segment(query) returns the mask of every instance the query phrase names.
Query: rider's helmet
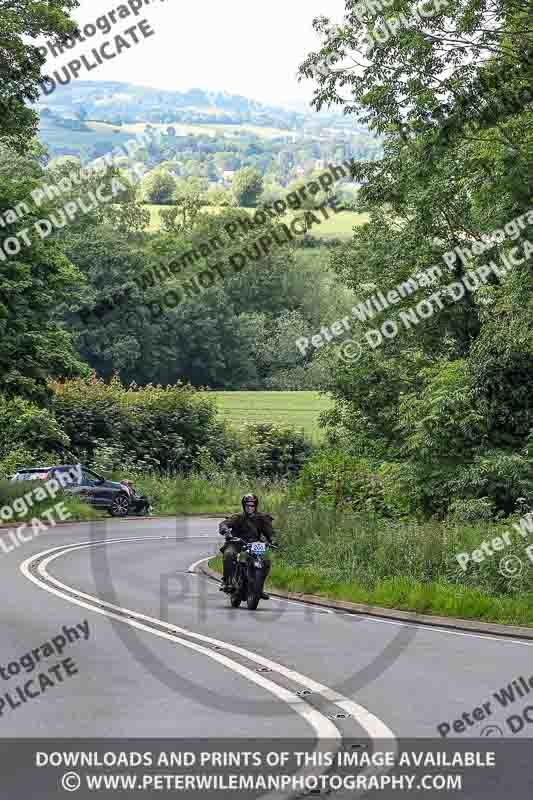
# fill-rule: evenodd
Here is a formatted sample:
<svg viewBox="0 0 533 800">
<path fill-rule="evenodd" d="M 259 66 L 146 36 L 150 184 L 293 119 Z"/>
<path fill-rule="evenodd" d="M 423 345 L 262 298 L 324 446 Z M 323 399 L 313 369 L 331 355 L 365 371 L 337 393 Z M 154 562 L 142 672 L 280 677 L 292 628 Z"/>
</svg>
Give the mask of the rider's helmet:
<svg viewBox="0 0 533 800">
<path fill-rule="evenodd" d="M 246 494 L 242 499 L 242 504 L 243 510 L 245 514 L 250 515 L 257 512 L 259 501 L 257 496 L 253 494 Z"/>
</svg>

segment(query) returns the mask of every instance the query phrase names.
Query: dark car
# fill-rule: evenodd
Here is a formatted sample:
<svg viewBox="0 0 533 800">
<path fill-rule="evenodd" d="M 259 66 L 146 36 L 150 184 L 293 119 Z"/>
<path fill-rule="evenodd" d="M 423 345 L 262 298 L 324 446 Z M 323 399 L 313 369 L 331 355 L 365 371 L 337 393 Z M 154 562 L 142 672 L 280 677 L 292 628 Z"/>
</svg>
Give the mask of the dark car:
<svg viewBox="0 0 533 800">
<path fill-rule="evenodd" d="M 63 486 L 65 493 L 76 496 L 98 509 L 106 509 L 112 516 L 123 517 L 129 513 L 131 504 L 131 495 L 129 489 L 121 483 L 104 479 L 98 474 L 82 465 L 60 465 L 19 470 L 11 480 L 16 481 L 24 480 L 29 481 L 57 479 Z M 67 482 L 64 473 L 70 473 L 71 480 Z M 60 480 L 60 474 L 64 481 Z"/>
</svg>

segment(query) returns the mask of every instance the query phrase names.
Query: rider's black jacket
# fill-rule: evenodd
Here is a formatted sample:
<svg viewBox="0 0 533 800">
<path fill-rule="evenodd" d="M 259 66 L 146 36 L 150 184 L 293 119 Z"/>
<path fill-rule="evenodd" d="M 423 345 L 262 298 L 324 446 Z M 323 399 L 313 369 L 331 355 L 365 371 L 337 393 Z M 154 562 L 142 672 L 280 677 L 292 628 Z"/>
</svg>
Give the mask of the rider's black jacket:
<svg viewBox="0 0 533 800">
<path fill-rule="evenodd" d="M 271 543 L 274 535 L 272 524 L 273 516 L 267 513 L 257 512 L 251 515 L 248 515 L 244 513 L 236 514 L 224 520 L 219 526 L 219 532 L 223 535 L 231 534 L 242 539 L 247 542 L 258 541 L 262 535 Z"/>
</svg>

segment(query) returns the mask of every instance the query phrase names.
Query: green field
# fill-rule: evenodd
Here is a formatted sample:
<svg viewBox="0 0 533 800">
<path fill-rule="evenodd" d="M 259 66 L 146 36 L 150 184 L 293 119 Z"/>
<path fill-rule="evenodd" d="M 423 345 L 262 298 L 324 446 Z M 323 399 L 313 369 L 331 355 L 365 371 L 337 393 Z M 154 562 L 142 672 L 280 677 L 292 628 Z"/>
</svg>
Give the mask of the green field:
<svg viewBox="0 0 533 800">
<path fill-rule="evenodd" d="M 110 151 L 114 148 L 125 144 L 132 139 L 132 135 L 118 127 L 107 126 L 96 123 L 92 125 L 90 130 L 72 130 L 57 125 L 46 117 L 40 119 L 39 128 L 39 139 L 50 149 L 51 155 L 55 155 L 68 153 L 82 158 L 82 160 L 87 161 L 94 157 L 93 151 L 97 146 L 102 154 Z"/>
<path fill-rule="evenodd" d="M 323 434 L 318 425 L 318 420 L 320 413 L 331 408 L 331 401 L 326 397 L 312 391 L 289 392 L 261 391 L 256 392 L 237 391 L 233 392 L 209 392 L 216 400 L 217 406 L 223 418 L 229 422 L 238 429 L 242 429 L 245 425 L 260 422 L 271 422 L 303 430 L 312 441 L 317 442 L 322 440 Z"/>
<path fill-rule="evenodd" d="M 323 222 L 320 226 L 316 226 L 312 230 L 313 235 L 318 238 L 331 239 L 331 238 L 350 239 L 353 233 L 353 228 L 362 225 L 368 221 L 368 215 L 347 211 L 334 216 L 328 220 Z"/>
<path fill-rule="evenodd" d="M 227 136 L 237 136 L 247 132 L 262 138 L 275 138 L 291 136 L 295 133 L 291 130 L 257 126 L 246 124 L 225 124 L 219 123 L 191 124 L 177 121 L 169 123 L 150 123 L 151 127 L 165 132 L 169 126 L 175 128 L 177 136 L 196 135 Z M 88 127 L 101 132 L 112 132 L 119 131 L 136 135 L 145 131 L 147 123 L 143 122 L 126 124 L 119 126 L 107 123 L 87 121 Z"/>
<path fill-rule="evenodd" d="M 352 238 L 353 228 L 361 225 L 368 221 L 368 215 L 347 211 L 339 214 L 331 216 L 330 219 L 314 226 L 310 232 L 313 235 L 318 238 L 331 239 L 331 238 L 348 239 Z M 150 212 L 151 219 L 149 227 L 150 231 L 155 232 L 159 230 L 161 226 L 161 219 L 160 214 L 162 210 L 169 209 L 173 206 L 165 206 L 150 204 L 145 204 L 145 208 Z M 219 213 L 225 209 L 221 207 L 216 207 L 208 206 L 203 209 L 209 213 Z M 253 213 L 253 209 L 238 208 L 239 211 L 250 214 Z M 287 214 L 286 221 L 289 222 L 292 217 Z"/>
<path fill-rule="evenodd" d="M 150 212 L 150 222 L 148 230 L 152 232 L 158 232 L 161 228 L 161 211 L 168 210 L 173 207 L 164 205 L 144 204 L 144 209 Z"/>
</svg>

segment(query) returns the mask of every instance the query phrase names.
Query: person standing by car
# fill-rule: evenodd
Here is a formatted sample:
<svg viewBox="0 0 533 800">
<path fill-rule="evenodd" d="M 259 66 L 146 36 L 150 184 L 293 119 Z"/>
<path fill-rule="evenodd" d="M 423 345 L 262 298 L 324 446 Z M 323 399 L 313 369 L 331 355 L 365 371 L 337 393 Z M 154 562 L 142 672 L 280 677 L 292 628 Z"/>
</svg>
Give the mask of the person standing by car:
<svg viewBox="0 0 533 800">
<path fill-rule="evenodd" d="M 152 508 L 149 498 L 145 496 L 140 496 L 136 491 L 131 480 L 124 480 L 120 483 L 126 487 L 130 495 L 131 509 L 134 513 L 143 514 L 147 515 L 151 512 Z"/>
<path fill-rule="evenodd" d="M 247 542 L 260 541 L 262 536 L 266 539 L 269 544 L 273 544 L 274 532 L 272 526 L 273 517 L 270 513 L 258 512 L 259 499 L 255 494 L 247 494 L 242 499 L 243 513 L 233 515 L 219 524 L 219 533 L 226 537 L 226 542 L 221 549 L 223 556 L 223 580 L 219 591 L 230 592 L 237 557 L 242 548 L 242 543 L 230 540 L 233 536 Z M 270 572 L 271 564 L 270 559 L 265 558 L 266 578 Z M 269 599 L 268 595 L 263 592 L 262 599 Z"/>
</svg>

